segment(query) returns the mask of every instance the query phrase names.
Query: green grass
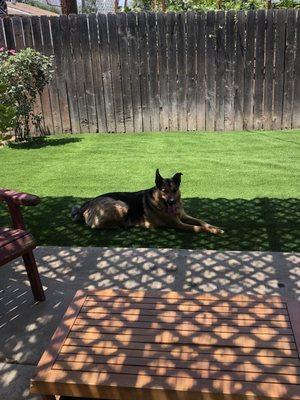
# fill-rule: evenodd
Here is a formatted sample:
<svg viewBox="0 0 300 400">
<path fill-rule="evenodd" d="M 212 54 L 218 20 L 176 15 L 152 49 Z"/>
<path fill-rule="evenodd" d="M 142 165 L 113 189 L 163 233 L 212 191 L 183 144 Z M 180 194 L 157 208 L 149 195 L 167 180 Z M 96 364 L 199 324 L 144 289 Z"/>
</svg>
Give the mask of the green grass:
<svg viewBox="0 0 300 400">
<path fill-rule="evenodd" d="M 241 250 L 277 250 L 288 251 L 299 250 L 299 219 L 300 167 L 299 163 L 300 145 L 300 131 L 279 132 L 185 133 L 112 134 L 56 136 L 23 144 L 16 144 L 0 150 L 0 186 L 12 188 L 37 194 L 44 199 L 38 207 L 24 209 L 29 225 L 40 245 L 126 246 L 172 247 Z M 177 172 L 182 172 L 182 194 L 186 208 L 193 214 L 225 229 L 225 235 L 221 237 L 183 233 L 172 230 L 145 230 L 137 228 L 129 230 L 93 231 L 83 225 L 73 223 L 69 216 L 70 207 L 86 199 L 108 191 L 134 191 L 154 185 L 154 173 L 158 166 L 162 175 L 168 177 Z M 0 210 L 0 226 L 8 222 L 2 206 Z"/>
</svg>

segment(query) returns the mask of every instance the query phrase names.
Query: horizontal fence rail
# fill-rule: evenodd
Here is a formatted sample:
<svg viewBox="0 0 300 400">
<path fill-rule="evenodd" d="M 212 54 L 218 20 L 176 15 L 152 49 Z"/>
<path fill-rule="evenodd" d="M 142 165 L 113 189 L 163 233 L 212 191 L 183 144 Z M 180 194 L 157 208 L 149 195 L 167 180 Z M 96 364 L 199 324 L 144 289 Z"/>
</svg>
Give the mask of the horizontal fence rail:
<svg viewBox="0 0 300 400">
<path fill-rule="evenodd" d="M 0 20 L 0 47 L 19 50 L 30 46 L 45 54 L 55 56 L 55 74 L 53 80 L 37 101 L 36 109 L 43 114 L 45 126 L 51 133 L 72 132 L 114 132 L 218 130 L 283 129 L 300 127 L 300 10 L 274 10 L 185 13 L 135 13 L 75 15 L 52 17 L 41 16 L 4 18 Z"/>
</svg>

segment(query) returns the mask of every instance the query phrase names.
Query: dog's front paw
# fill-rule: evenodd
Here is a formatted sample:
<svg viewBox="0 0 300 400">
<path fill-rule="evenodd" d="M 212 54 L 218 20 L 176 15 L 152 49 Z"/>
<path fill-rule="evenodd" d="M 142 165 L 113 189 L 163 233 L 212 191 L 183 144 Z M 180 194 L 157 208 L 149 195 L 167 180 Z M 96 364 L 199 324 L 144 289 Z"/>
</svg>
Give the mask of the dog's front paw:
<svg viewBox="0 0 300 400">
<path fill-rule="evenodd" d="M 210 228 L 210 232 L 216 235 L 222 236 L 224 233 L 225 232 L 221 229 L 217 227 L 211 226 Z"/>
</svg>

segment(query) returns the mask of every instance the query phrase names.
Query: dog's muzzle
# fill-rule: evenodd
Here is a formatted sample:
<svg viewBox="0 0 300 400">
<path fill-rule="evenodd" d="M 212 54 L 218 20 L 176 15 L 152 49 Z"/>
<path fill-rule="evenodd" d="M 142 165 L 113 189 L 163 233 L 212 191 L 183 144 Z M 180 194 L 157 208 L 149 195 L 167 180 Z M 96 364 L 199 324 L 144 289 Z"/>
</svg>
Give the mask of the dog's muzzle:
<svg viewBox="0 0 300 400">
<path fill-rule="evenodd" d="M 171 199 L 166 202 L 167 206 L 167 212 L 174 215 L 175 213 L 176 215 L 177 209 L 176 203 L 175 199 Z"/>
</svg>

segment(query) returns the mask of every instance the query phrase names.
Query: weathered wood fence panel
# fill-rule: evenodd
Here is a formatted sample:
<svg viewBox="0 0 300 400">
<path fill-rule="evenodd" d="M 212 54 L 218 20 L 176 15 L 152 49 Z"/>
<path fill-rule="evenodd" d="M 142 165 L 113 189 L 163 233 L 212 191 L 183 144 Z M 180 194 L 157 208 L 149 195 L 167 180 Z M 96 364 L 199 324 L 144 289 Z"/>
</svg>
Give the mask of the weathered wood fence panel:
<svg viewBox="0 0 300 400">
<path fill-rule="evenodd" d="M 55 17 L 17 17 L 0 19 L 0 47 L 19 50 L 29 46 L 55 58 L 55 77 L 37 101 L 36 110 L 43 114 L 45 129 L 52 133 L 170 131 L 266 129 L 281 129 L 300 128 L 300 10 L 283 10 L 193 13 L 148 13 L 74 15 Z"/>
</svg>

